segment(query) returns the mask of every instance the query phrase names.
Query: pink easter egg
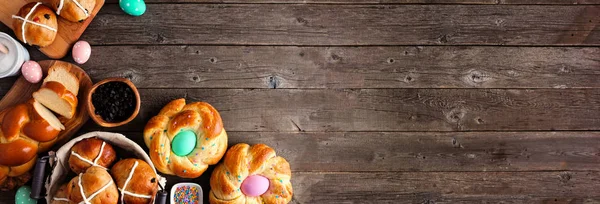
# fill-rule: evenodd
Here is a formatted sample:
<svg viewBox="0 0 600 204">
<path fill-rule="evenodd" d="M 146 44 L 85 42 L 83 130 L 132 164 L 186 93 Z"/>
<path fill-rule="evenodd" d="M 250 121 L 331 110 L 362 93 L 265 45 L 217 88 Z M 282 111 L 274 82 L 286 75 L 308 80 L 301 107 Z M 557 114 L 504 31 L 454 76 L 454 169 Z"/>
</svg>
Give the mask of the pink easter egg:
<svg viewBox="0 0 600 204">
<path fill-rule="evenodd" d="M 33 61 L 27 61 L 21 66 L 21 71 L 24 77 L 28 82 L 32 83 L 36 83 L 40 81 L 42 77 L 42 70 L 40 66 L 37 62 Z"/>
<path fill-rule="evenodd" d="M 265 193 L 268 189 L 270 184 L 269 179 L 259 175 L 251 175 L 253 176 L 248 176 L 242 183 L 241 187 L 242 193 L 243 193 L 247 196 L 256 197 L 254 196 L 259 196 Z"/>
<path fill-rule="evenodd" d="M 89 43 L 85 41 L 79 41 L 75 43 L 72 50 L 72 55 L 75 62 L 79 64 L 83 64 L 85 63 L 89 60 L 91 53 L 91 47 Z"/>
</svg>

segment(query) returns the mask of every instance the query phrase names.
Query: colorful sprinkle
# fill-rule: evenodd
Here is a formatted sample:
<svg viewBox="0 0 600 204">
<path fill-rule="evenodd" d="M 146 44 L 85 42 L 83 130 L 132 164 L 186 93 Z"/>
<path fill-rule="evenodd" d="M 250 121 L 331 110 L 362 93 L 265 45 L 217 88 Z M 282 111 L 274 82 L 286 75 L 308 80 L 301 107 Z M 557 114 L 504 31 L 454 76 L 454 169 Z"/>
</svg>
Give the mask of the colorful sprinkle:
<svg viewBox="0 0 600 204">
<path fill-rule="evenodd" d="M 204 150 L 206 148 L 202 147 L 201 150 Z"/>
<path fill-rule="evenodd" d="M 154 138 L 151 136 L 148 138 L 151 140 Z"/>
<path fill-rule="evenodd" d="M 282 179 L 278 180 L 281 182 L 279 183 L 283 183 L 283 180 Z"/>
<path fill-rule="evenodd" d="M 192 187 L 188 186 L 182 186 L 177 188 L 174 197 L 175 203 L 182 204 L 199 204 L 199 191 L 197 187 L 193 186 Z"/>
<path fill-rule="evenodd" d="M 276 195 L 275 198 L 279 198 L 280 197 Z"/>
<path fill-rule="evenodd" d="M 186 170 L 183 170 L 183 173 L 186 173 Z"/>
<path fill-rule="evenodd" d="M 215 143 L 213 143 L 212 146 L 215 146 Z"/>
<path fill-rule="evenodd" d="M 204 139 L 207 141 L 210 139 L 208 138 Z"/>
<path fill-rule="evenodd" d="M 228 175 L 231 173 L 227 172 L 225 173 Z"/>
</svg>

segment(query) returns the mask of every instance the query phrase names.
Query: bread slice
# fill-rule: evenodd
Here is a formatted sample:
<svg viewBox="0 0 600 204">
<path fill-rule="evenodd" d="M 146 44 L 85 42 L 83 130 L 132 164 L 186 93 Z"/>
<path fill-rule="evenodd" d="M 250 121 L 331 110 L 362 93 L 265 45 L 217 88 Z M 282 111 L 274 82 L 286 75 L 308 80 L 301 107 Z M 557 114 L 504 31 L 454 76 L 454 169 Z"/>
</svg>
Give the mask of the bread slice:
<svg viewBox="0 0 600 204">
<path fill-rule="evenodd" d="M 75 114 L 78 101 L 75 95 L 68 90 L 61 83 L 53 81 L 49 81 L 44 83 L 41 88 L 37 91 L 33 93 L 33 98 L 47 108 L 64 117 L 71 119 Z"/>
<path fill-rule="evenodd" d="M 37 114 L 42 118 L 48 122 L 50 126 L 57 130 L 65 130 L 64 126 L 60 121 L 53 113 L 40 103 L 39 102 L 34 100 L 33 105 L 33 107 Z"/>
<path fill-rule="evenodd" d="M 49 142 L 53 140 L 57 137 L 61 130 L 64 130 L 65 128 L 59 120 L 51 111 L 47 109 L 41 104 L 33 99 L 26 105 L 29 105 L 29 120 L 21 129 L 21 135 L 25 136 L 38 142 Z"/>
<path fill-rule="evenodd" d="M 79 80 L 75 74 L 71 73 L 69 69 L 67 67 L 56 65 L 55 65 L 50 68 L 48 72 L 48 76 L 45 78 L 43 82 L 44 84 L 50 81 L 53 81 L 61 83 L 62 85 L 66 87 L 66 89 L 76 96 L 78 95 L 79 87 Z"/>
</svg>

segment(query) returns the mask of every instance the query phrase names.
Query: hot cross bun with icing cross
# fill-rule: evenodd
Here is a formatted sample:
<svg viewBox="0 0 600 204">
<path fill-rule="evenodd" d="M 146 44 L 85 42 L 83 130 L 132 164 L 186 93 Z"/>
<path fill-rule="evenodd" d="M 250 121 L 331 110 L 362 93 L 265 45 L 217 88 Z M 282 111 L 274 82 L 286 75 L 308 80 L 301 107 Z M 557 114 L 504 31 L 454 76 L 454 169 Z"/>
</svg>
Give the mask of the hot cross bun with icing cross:
<svg viewBox="0 0 600 204">
<path fill-rule="evenodd" d="M 96 166 L 92 166 L 85 171 L 85 173 L 80 173 L 69 182 L 67 186 L 67 192 L 66 194 L 71 203 L 82 203 L 95 204 L 118 203 L 119 194 L 118 193 L 117 188 L 110 174 L 105 170 Z"/>
<path fill-rule="evenodd" d="M 154 203 L 155 196 L 158 190 L 158 180 L 157 175 L 153 168 L 143 160 L 130 158 L 129 159 L 125 159 L 118 162 L 111 168 L 110 172 L 117 185 L 118 189 L 120 192 L 120 203 L 135 204 L 145 204 Z"/>
<path fill-rule="evenodd" d="M 17 14 L 12 16 L 13 20 L 13 29 L 17 38 L 27 44 L 40 47 L 45 47 L 53 43 L 56 36 L 58 27 L 57 18 L 53 10 L 39 2 L 35 3 L 30 3 L 23 6 Z"/>
<path fill-rule="evenodd" d="M 83 21 L 89 17 L 91 13 L 94 9 L 96 4 L 96 0 L 51 0 L 51 5 L 55 10 L 58 15 L 67 20 L 73 22 L 79 22 Z"/>
<path fill-rule="evenodd" d="M 113 147 L 108 143 L 101 139 L 95 138 L 88 138 L 77 142 L 71 149 L 71 153 L 69 159 L 69 165 L 71 169 L 76 173 L 83 173 L 87 169 L 92 166 L 96 166 L 106 170 L 109 168 L 116 159 L 116 153 Z"/>
</svg>

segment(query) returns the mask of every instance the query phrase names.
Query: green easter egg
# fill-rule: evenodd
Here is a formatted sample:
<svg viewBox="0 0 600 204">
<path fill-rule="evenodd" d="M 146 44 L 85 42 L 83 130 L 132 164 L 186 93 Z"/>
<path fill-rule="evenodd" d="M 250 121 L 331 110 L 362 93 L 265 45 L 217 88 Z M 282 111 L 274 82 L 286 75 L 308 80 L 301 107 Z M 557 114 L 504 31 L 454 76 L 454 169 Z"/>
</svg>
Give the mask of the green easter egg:
<svg viewBox="0 0 600 204">
<path fill-rule="evenodd" d="M 31 188 L 28 186 L 21 186 L 17 191 L 15 197 L 15 204 L 36 204 L 37 202 L 37 200 L 30 197 L 31 192 Z"/>
<path fill-rule="evenodd" d="M 177 134 L 173 139 L 171 145 L 172 152 L 179 156 L 185 156 L 191 153 L 194 149 L 196 145 L 196 139 L 197 141 L 196 135 L 193 131 L 185 130 L 187 131 L 182 131 Z"/>
<path fill-rule="evenodd" d="M 144 1 L 142 0 L 119 0 L 119 4 L 121 9 L 128 14 L 134 16 L 140 16 L 145 13 L 146 9 L 146 5 Z"/>
</svg>

